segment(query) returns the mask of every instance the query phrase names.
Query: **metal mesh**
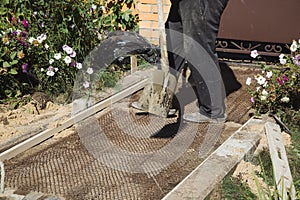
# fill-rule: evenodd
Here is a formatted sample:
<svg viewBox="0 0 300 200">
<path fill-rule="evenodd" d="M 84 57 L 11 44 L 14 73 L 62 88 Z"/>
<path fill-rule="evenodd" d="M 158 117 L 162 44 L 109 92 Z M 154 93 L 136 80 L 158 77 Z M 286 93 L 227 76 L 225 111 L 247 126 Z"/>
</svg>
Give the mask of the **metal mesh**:
<svg viewBox="0 0 300 200">
<path fill-rule="evenodd" d="M 134 111 L 126 109 L 128 102 L 138 98 L 139 92 L 129 99 L 125 99 L 112 107 L 112 109 L 95 121 L 87 120 L 76 129 L 80 132 L 84 131 L 86 135 L 80 137 L 75 133 L 34 152 L 25 152 L 21 155 L 6 162 L 6 186 L 18 189 L 16 193 L 24 193 L 32 191 L 60 195 L 70 200 L 95 199 L 107 200 L 114 199 L 161 199 L 197 166 L 198 166 L 205 157 L 229 136 L 225 128 L 226 124 L 206 124 L 184 123 L 180 126 L 181 119 L 169 118 L 165 120 L 151 115 L 138 114 Z M 115 148 L 101 149 L 96 149 L 107 145 L 100 136 L 93 131 L 93 123 L 99 123 L 102 131 L 111 143 L 123 150 L 139 154 L 159 151 L 174 142 L 180 148 L 189 136 L 193 139 L 184 152 L 180 154 L 174 150 L 167 149 L 160 154 L 156 154 L 155 162 L 144 165 L 148 160 L 153 158 L 147 157 L 139 163 L 132 163 L 128 161 L 128 165 L 135 165 L 145 167 L 145 173 L 139 172 L 131 173 L 125 170 L 121 170 L 107 165 L 96 156 L 109 155 L 104 153 L 114 153 Z M 227 96 L 227 111 L 229 120 L 239 123 L 244 118 L 247 111 L 250 107 L 249 98 L 244 87 Z M 163 168 L 159 168 L 159 161 L 164 161 L 175 154 L 179 155 L 176 161 Z M 250 72 L 236 70 L 235 74 L 240 82 L 244 83 Z M 193 110 L 197 109 L 194 101 L 189 104 L 186 109 Z M 133 166 L 126 166 L 126 162 L 122 162 L 124 169 L 128 169 Z M 154 132 L 156 137 L 151 137 Z"/>
</svg>

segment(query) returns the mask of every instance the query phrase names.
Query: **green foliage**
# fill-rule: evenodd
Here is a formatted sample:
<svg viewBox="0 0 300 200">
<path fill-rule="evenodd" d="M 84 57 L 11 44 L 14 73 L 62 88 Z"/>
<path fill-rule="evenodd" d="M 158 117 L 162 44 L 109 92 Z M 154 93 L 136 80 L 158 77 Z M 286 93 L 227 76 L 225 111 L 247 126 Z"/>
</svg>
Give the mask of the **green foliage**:
<svg viewBox="0 0 300 200">
<path fill-rule="evenodd" d="M 253 200 L 257 199 L 256 195 L 251 192 L 251 190 L 247 184 L 248 183 L 242 182 L 239 178 L 231 177 L 233 176 L 228 176 L 224 178 L 222 185 L 222 199 L 230 199 L 249 200 Z"/>
<path fill-rule="evenodd" d="M 293 143 L 298 145 L 293 145 L 293 146 L 288 148 L 287 150 L 287 154 L 289 162 L 291 173 L 294 181 L 295 191 L 296 189 L 296 194 L 298 198 L 296 199 L 300 199 L 300 150 L 299 146 L 300 144 L 299 139 L 297 140 Z M 298 148 L 295 147 L 298 146 Z"/>
<path fill-rule="evenodd" d="M 291 53 L 290 55 L 286 55 L 280 54 L 279 59 L 280 63 L 275 66 L 266 66 L 262 65 L 262 72 L 253 78 L 257 81 L 253 83 L 251 78 L 248 78 L 247 83 L 249 85 L 248 90 L 251 95 L 251 100 L 253 103 L 253 107 L 257 110 L 257 114 L 260 114 L 270 112 L 278 115 L 291 131 L 292 133 L 292 146 L 287 149 L 287 151 L 290 167 L 298 197 L 300 196 L 300 176 L 299 172 L 300 170 L 299 166 L 300 162 L 300 111 L 299 113 L 300 106 L 300 45 L 298 40 L 298 42 L 294 40 L 290 47 Z M 261 174 L 266 183 L 274 183 L 274 177 L 271 170 L 265 170 L 263 174 Z M 272 169 L 272 165 L 270 160 L 267 155 L 262 154 L 262 160 L 261 164 L 263 169 Z"/>
<path fill-rule="evenodd" d="M 282 121 L 294 127 L 300 127 L 300 111 L 299 113 L 300 105 L 300 44 L 294 40 L 290 48 L 292 53 L 289 55 L 285 55 L 281 54 L 279 57 L 280 64 L 272 66 L 261 65 L 262 70 L 260 74 L 258 74 L 254 77 L 249 77 L 246 83 L 248 86 L 248 90 L 251 95 L 251 102 L 253 103 L 253 107 L 257 110 L 257 114 L 267 113 L 271 113 L 276 114 L 282 119 Z"/>
<path fill-rule="evenodd" d="M 28 0 L 5 0 L 0 6 L 0 99 L 11 98 L 15 98 L 36 90 L 44 91 L 52 96 L 56 96 L 62 93 L 71 93 L 76 74 L 81 68 L 81 64 L 90 51 L 97 45 L 103 41 L 108 33 L 115 30 L 137 30 L 138 16 L 132 13 L 130 9 L 134 7 L 134 0 L 109 0 L 64 0 L 60 1 Z"/>
</svg>

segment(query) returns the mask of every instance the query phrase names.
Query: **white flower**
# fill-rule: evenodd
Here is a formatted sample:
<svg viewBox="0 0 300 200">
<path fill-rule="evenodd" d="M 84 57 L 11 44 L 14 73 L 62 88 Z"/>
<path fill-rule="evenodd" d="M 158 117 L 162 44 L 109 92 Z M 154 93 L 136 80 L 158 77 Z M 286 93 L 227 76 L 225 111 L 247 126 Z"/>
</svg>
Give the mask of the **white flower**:
<svg viewBox="0 0 300 200">
<path fill-rule="evenodd" d="M 246 81 L 246 85 L 248 85 L 248 87 L 251 83 L 252 80 L 249 76 Z"/>
<path fill-rule="evenodd" d="M 22 31 L 18 29 L 15 31 L 17 34 L 18 36 Z"/>
<path fill-rule="evenodd" d="M 280 54 L 279 57 L 281 59 L 282 59 L 286 56 L 284 54 Z"/>
<path fill-rule="evenodd" d="M 46 41 L 47 35 L 45 34 L 41 34 L 41 35 L 37 37 L 37 41 L 40 43 L 42 43 L 45 39 Z"/>
<path fill-rule="evenodd" d="M 50 59 L 49 62 L 50 66 L 54 61 L 54 59 Z"/>
<path fill-rule="evenodd" d="M 253 50 L 253 52 L 252 50 L 250 56 L 253 58 L 255 58 L 259 55 L 257 50 Z"/>
<path fill-rule="evenodd" d="M 93 72 L 93 68 L 88 68 L 87 71 L 88 74 L 92 74 Z"/>
<path fill-rule="evenodd" d="M 61 53 L 56 53 L 55 55 L 54 53 L 54 58 L 57 60 L 61 59 Z"/>
<path fill-rule="evenodd" d="M 257 82 L 259 85 L 263 85 L 265 83 L 266 79 L 262 76 L 260 74 L 260 76 L 256 78 Z"/>
<path fill-rule="evenodd" d="M 71 54 L 73 51 L 73 49 L 71 47 L 67 49 L 66 52 L 67 54 Z"/>
<path fill-rule="evenodd" d="M 63 50 L 68 54 L 71 54 L 73 51 L 74 50 L 70 47 L 66 45 L 67 47 L 64 48 L 63 46 Z"/>
<path fill-rule="evenodd" d="M 263 101 L 264 101 L 268 98 L 265 96 L 260 96 L 260 100 Z"/>
<path fill-rule="evenodd" d="M 286 103 L 288 103 L 290 101 L 289 97 L 283 97 L 283 99 L 282 97 L 280 101 Z"/>
<path fill-rule="evenodd" d="M 44 46 L 47 51 L 49 49 L 49 45 L 47 44 L 44 45 Z"/>
<path fill-rule="evenodd" d="M 268 78 L 271 78 L 273 74 L 272 71 L 268 71 L 266 74 L 267 79 Z"/>
<path fill-rule="evenodd" d="M 44 70 L 44 68 L 41 68 L 40 71 L 43 72 Z"/>
<path fill-rule="evenodd" d="M 68 56 L 67 55 L 64 59 L 64 61 L 66 64 L 70 64 L 72 61 L 72 59 Z"/>
<path fill-rule="evenodd" d="M 267 96 L 268 94 L 268 92 L 264 89 L 263 88 L 262 94 L 263 96 Z"/>
<path fill-rule="evenodd" d="M 257 93 L 260 89 L 260 87 L 256 87 L 256 91 Z"/>
<path fill-rule="evenodd" d="M 75 56 L 76 58 L 76 53 L 77 52 L 73 51 L 72 52 L 70 55 L 70 57 L 74 58 Z"/>
<path fill-rule="evenodd" d="M 65 52 L 68 48 L 71 48 L 69 46 L 65 44 L 65 45 L 62 46 L 62 48 Z"/>
<path fill-rule="evenodd" d="M 49 76 L 54 76 L 55 74 L 55 72 L 51 70 L 49 70 L 45 73 Z"/>
<path fill-rule="evenodd" d="M 56 73 L 59 69 L 58 68 L 54 68 L 54 69 Z"/>
<path fill-rule="evenodd" d="M 268 85 L 268 82 L 266 80 L 265 83 L 264 82 L 263 86 L 265 89 Z"/>
<path fill-rule="evenodd" d="M 85 88 L 89 88 L 90 85 L 89 82 L 85 81 L 83 84 L 84 89 Z"/>
<path fill-rule="evenodd" d="M 76 67 L 77 69 L 81 69 L 82 67 L 82 63 L 76 63 Z"/>
<path fill-rule="evenodd" d="M 285 65 L 287 61 L 286 59 L 282 58 L 281 60 L 280 58 L 280 63 L 283 65 Z"/>
<path fill-rule="evenodd" d="M 28 42 L 32 44 L 34 40 L 37 40 L 35 38 L 31 37 L 27 40 L 30 41 Z"/>
<path fill-rule="evenodd" d="M 97 5 L 93 4 L 92 5 L 92 9 L 95 10 L 97 9 Z"/>
<path fill-rule="evenodd" d="M 297 49 L 297 43 L 294 39 L 293 42 L 291 46 L 290 47 L 291 52 L 295 52 Z"/>
<path fill-rule="evenodd" d="M 43 41 L 42 37 L 40 36 L 39 36 L 35 39 L 40 43 L 44 42 Z"/>
</svg>

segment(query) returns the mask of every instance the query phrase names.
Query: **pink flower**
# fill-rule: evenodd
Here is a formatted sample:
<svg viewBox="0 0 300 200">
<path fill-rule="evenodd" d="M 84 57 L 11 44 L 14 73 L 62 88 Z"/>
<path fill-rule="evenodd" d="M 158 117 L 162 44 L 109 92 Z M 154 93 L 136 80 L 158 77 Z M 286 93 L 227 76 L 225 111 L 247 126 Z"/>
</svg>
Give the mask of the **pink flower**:
<svg viewBox="0 0 300 200">
<path fill-rule="evenodd" d="M 16 24 L 17 22 L 17 20 L 15 16 L 12 16 L 12 20 L 11 20 L 13 24 Z"/>
<path fill-rule="evenodd" d="M 73 51 L 72 52 L 70 55 L 70 57 L 74 58 L 75 56 L 76 58 L 76 53 L 77 52 Z"/>
<path fill-rule="evenodd" d="M 250 99 L 251 103 L 254 103 L 255 102 L 254 97 L 251 97 Z"/>
<path fill-rule="evenodd" d="M 70 64 L 71 67 L 75 67 L 76 66 L 76 62 L 74 61 L 73 60 Z"/>
<path fill-rule="evenodd" d="M 286 75 L 285 76 L 284 74 L 283 79 L 285 82 L 289 80 L 288 79 Z"/>
<path fill-rule="evenodd" d="M 28 21 L 24 19 L 22 22 L 23 25 L 26 30 L 28 27 Z"/>
<path fill-rule="evenodd" d="M 283 85 L 284 83 L 284 82 L 281 78 L 277 78 L 277 81 L 279 85 Z"/>
<path fill-rule="evenodd" d="M 28 71 L 28 65 L 29 64 L 26 63 L 22 64 L 22 71 L 23 73 L 27 73 Z"/>
<path fill-rule="evenodd" d="M 298 54 L 294 57 L 293 62 L 293 63 L 297 65 L 298 66 L 300 66 L 300 54 Z"/>
</svg>

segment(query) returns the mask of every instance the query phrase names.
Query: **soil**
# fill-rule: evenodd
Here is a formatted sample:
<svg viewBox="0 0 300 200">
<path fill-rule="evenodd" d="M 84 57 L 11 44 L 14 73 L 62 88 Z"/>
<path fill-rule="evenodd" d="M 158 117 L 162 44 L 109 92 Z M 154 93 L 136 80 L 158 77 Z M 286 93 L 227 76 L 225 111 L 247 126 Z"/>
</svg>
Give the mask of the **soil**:
<svg viewBox="0 0 300 200">
<path fill-rule="evenodd" d="M 268 188 L 262 177 L 257 176 L 256 174 L 258 173 L 262 173 L 262 168 L 258 165 L 256 165 L 251 162 L 242 160 L 237 166 L 232 176 L 237 178 L 248 185 L 251 190 L 252 193 L 258 196 L 259 196 L 258 185 L 257 187 L 256 181 L 257 181 L 260 187 L 264 190 L 265 194 L 269 193 L 268 192 Z M 258 155 L 261 151 L 268 150 L 268 145 L 266 136 L 264 135 L 260 141 L 260 142 L 254 153 L 254 155 Z M 290 135 L 285 132 L 282 132 L 282 135 L 284 146 L 287 147 L 291 145 L 291 139 Z M 256 177 L 256 180 L 255 179 L 254 177 Z"/>
<path fill-rule="evenodd" d="M 0 111 L 1 109 L 0 118 L 0 151 L 10 146 L 10 144 L 16 143 L 28 138 L 29 137 L 48 128 L 56 126 L 60 122 L 66 119 L 69 116 L 63 114 L 70 113 L 71 109 L 71 105 L 59 105 L 55 104 L 50 101 L 45 102 L 44 105 L 40 104 L 33 100 L 33 101 L 14 110 L 10 109 L 9 105 L 0 105 Z M 43 101 L 46 99 L 42 99 Z"/>
<path fill-rule="evenodd" d="M 251 107 L 245 84 L 247 77 L 256 74 L 256 70 L 251 68 L 223 66 L 222 71 L 227 94 L 227 108 L 228 122 L 222 127 L 207 124 L 196 126 L 197 132 L 193 142 L 178 160 L 160 172 L 142 173 L 129 173 L 111 169 L 96 159 L 82 142 L 85 138 L 78 133 L 78 129 L 72 127 L 56 135 L 50 140 L 6 162 L 6 187 L 16 188 L 18 193 L 24 193 L 32 191 L 61 195 L 69 199 L 160 199 L 165 195 L 197 166 L 202 162 L 206 155 L 199 156 L 199 152 L 209 153 L 216 148 L 244 123 L 248 120 Z M 178 128 L 174 119 L 168 119 L 166 123 L 171 125 L 154 138 L 143 138 L 140 134 L 152 136 L 149 128 L 138 130 L 132 130 L 140 137 L 127 136 L 118 126 L 130 127 L 126 120 L 134 119 L 134 123 L 140 123 L 146 126 L 149 120 L 157 120 L 157 128 L 161 127 L 159 119 L 127 112 L 117 107 L 98 119 L 103 126 L 108 138 L 123 149 L 128 149 L 134 152 L 141 153 L 159 150 L 178 136 L 170 134 L 174 128 Z M 54 127 L 67 117 L 66 113 L 71 113 L 71 105 L 56 105 L 51 102 L 47 102 L 45 108 L 41 106 L 37 108 L 36 103 L 30 103 L 15 110 L 9 110 L 4 105 L 0 108 L 2 112 L 0 116 L 0 144 L 4 143 L 17 137 L 32 129 L 37 129 Z M 217 143 L 213 146 L 201 145 L 211 139 L 204 134 L 211 129 L 216 135 Z M 89 141 L 96 142 L 102 141 L 96 136 L 88 135 Z M 115 116 L 121 116 L 124 124 L 115 121 Z M 65 114 L 55 120 L 53 117 L 60 113 Z M 127 103 L 138 97 L 133 96 L 124 102 Z M 188 129 L 182 130 L 185 135 L 189 133 Z M 243 166 L 240 170 L 244 171 L 248 166 Z M 187 128 L 193 128 L 192 124 Z"/>
</svg>

